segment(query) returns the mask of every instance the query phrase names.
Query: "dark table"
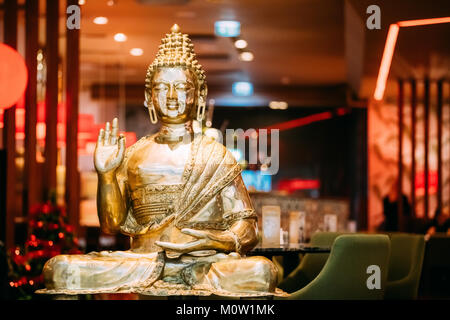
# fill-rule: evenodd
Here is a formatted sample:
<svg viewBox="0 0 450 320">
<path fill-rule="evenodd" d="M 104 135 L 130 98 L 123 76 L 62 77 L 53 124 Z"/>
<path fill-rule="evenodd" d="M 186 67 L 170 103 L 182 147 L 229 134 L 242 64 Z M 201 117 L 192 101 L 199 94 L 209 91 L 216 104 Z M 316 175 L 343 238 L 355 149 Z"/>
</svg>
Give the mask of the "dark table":
<svg viewBox="0 0 450 320">
<path fill-rule="evenodd" d="M 301 244 L 297 245 L 292 245 L 276 247 L 264 247 L 258 246 L 254 248 L 254 249 L 247 253 L 248 256 L 263 256 L 271 260 L 275 256 L 282 256 L 283 258 L 284 276 L 286 276 L 298 266 L 299 262 L 299 254 L 330 253 L 332 247 L 326 247 L 312 246 L 308 244 Z"/>
</svg>

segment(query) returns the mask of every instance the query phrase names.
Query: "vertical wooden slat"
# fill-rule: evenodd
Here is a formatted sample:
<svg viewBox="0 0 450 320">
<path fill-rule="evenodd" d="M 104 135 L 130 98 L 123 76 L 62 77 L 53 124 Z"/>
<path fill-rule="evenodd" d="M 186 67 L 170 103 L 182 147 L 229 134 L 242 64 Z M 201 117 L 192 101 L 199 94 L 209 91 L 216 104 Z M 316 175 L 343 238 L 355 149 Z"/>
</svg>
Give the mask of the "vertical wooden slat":
<svg viewBox="0 0 450 320">
<path fill-rule="evenodd" d="M 66 160 L 65 195 L 67 204 L 67 208 L 70 222 L 76 228 L 78 228 L 79 222 L 79 184 L 78 161 L 78 143 L 77 139 L 78 129 L 78 106 L 79 84 L 79 29 L 74 29 L 70 30 L 66 28 L 66 64 L 67 62 L 66 71 L 67 82 L 66 93 L 66 106 L 67 110 L 66 129 Z M 67 6 L 78 5 L 78 0 L 67 0 Z"/>
<path fill-rule="evenodd" d="M 403 120 L 404 98 L 404 84 L 402 80 L 399 80 L 398 83 L 398 182 L 397 191 L 398 197 L 397 201 L 398 209 L 398 228 L 400 232 L 404 229 L 403 214 L 403 163 L 402 159 L 403 149 Z"/>
<path fill-rule="evenodd" d="M 5 181 L 3 181 L 5 188 L 5 203 L 3 208 L 5 211 L 5 244 L 6 248 L 12 248 L 15 243 L 15 217 L 16 213 L 15 211 L 16 173 L 16 164 L 15 164 L 16 148 L 15 134 L 16 130 L 15 121 L 16 105 L 4 111 L 3 145 L 6 151 L 5 172 Z"/>
<path fill-rule="evenodd" d="M 448 197 L 447 206 L 450 213 L 450 166 L 448 169 L 447 167 L 448 181 L 448 185 L 449 183 L 448 190 Z M 446 88 L 447 86 L 446 95 L 446 100 L 450 99 L 450 82 L 446 80 Z M 447 111 L 449 114 L 449 120 L 448 127 L 450 127 L 450 103 L 447 103 Z M 450 147 L 450 143 L 448 143 L 448 147 Z M 450 139 L 450 133 L 449 136 L 447 139 Z M 449 159 L 449 163 L 450 165 L 450 161 Z"/>
<path fill-rule="evenodd" d="M 25 58 L 28 69 L 28 84 L 26 92 L 25 105 L 25 140 L 24 145 L 25 149 L 24 174 L 24 215 L 28 213 L 30 207 L 39 201 L 38 196 L 39 195 L 40 181 L 37 181 L 35 174 L 37 172 L 36 153 L 36 134 L 37 112 L 37 62 L 38 40 L 38 28 L 39 0 L 26 0 L 25 7 L 26 27 L 26 49 Z"/>
<path fill-rule="evenodd" d="M 442 211 L 442 189 L 443 185 L 442 180 L 442 102 L 443 104 L 442 93 L 443 95 L 442 89 L 443 85 L 442 81 L 437 81 L 437 119 L 438 123 L 437 130 L 438 130 L 437 135 L 438 140 L 437 153 L 437 163 L 438 167 L 437 168 L 438 181 L 437 194 L 437 207 Z"/>
<path fill-rule="evenodd" d="M 446 170 L 448 170 L 449 187 L 448 188 L 449 193 L 448 196 L 448 209 L 450 213 L 450 167 Z M 448 100 L 446 101 L 450 100 L 450 82 L 447 82 L 446 85 L 448 90 L 447 92 L 447 96 Z M 447 104 L 448 108 L 447 111 L 449 114 L 449 122 L 448 126 L 450 127 L 450 103 Z M 450 147 L 450 143 L 448 143 L 448 147 Z M 449 140 L 450 138 L 450 133 L 448 138 Z M 449 163 L 450 165 L 450 160 Z"/>
<path fill-rule="evenodd" d="M 15 137 L 16 127 L 15 120 L 16 106 L 12 106 L 4 111 L 3 120 L 4 124 L 3 133 L 3 147 L 5 151 L 5 161 L 3 171 L 2 187 L 4 194 L 2 198 L 4 201 L 1 208 L 2 214 L 2 230 L 0 230 L 2 239 L 5 243 L 6 249 L 11 249 L 15 244 L 15 215 L 16 169 L 15 161 L 16 151 L 16 142 Z M 18 5 L 17 0 L 5 0 L 4 5 L 4 43 L 17 50 L 17 34 L 18 12 Z"/>
<path fill-rule="evenodd" d="M 424 195 L 424 209 L 425 219 L 429 218 L 428 214 L 429 208 L 429 149 L 429 93 L 429 89 L 430 85 L 427 77 L 424 82 L 424 186 L 425 190 Z"/>
<path fill-rule="evenodd" d="M 417 97 L 417 93 L 416 80 L 412 79 L 411 82 L 411 201 L 412 215 L 415 216 L 416 200 L 416 160 L 415 156 L 416 148 L 416 115 Z"/>
<path fill-rule="evenodd" d="M 17 15 L 18 5 L 17 0 L 5 0 L 4 3 L 4 43 L 11 47 L 15 49 L 17 48 Z"/>
<path fill-rule="evenodd" d="M 45 150 L 44 198 L 50 197 L 50 193 L 56 193 L 56 177 L 57 155 L 57 123 L 58 101 L 58 71 L 59 53 L 58 49 L 59 27 L 59 0 L 46 0 L 46 39 L 47 67 L 46 90 L 46 127 Z"/>
</svg>

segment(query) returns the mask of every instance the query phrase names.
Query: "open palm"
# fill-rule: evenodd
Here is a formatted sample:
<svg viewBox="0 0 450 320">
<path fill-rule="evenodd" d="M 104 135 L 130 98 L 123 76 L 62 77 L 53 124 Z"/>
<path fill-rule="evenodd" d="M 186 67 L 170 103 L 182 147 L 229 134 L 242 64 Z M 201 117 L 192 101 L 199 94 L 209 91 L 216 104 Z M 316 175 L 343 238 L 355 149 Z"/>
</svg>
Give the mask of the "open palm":
<svg viewBox="0 0 450 320">
<path fill-rule="evenodd" d="M 118 122 L 117 118 L 114 118 L 112 124 L 112 131 L 109 122 L 106 123 L 105 129 L 101 129 L 98 138 L 96 148 L 94 154 L 94 164 L 97 172 L 103 174 L 107 173 L 112 172 L 118 168 L 121 164 L 123 160 L 125 151 L 125 138 L 122 134 L 118 135 L 119 130 L 118 126 Z"/>
</svg>

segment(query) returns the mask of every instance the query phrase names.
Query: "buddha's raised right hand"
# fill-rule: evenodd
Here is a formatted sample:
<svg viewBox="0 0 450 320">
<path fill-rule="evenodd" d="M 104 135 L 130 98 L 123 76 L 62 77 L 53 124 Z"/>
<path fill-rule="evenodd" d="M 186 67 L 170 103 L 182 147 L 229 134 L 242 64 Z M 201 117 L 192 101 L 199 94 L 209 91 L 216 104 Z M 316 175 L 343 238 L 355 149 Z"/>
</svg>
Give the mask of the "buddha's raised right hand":
<svg viewBox="0 0 450 320">
<path fill-rule="evenodd" d="M 107 121 L 105 129 L 101 129 L 98 138 L 97 143 L 94 154 L 94 164 L 96 169 L 99 174 L 105 174 L 114 173 L 116 169 L 120 166 L 124 158 L 125 150 L 125 138 L 122 134 L 118 135 L 119 130 L 118 126 L 118 122 L 117 118 L 114 118 L 112 124 L 112 132 L 110 129 L 110 123 Z"/>
</svg>

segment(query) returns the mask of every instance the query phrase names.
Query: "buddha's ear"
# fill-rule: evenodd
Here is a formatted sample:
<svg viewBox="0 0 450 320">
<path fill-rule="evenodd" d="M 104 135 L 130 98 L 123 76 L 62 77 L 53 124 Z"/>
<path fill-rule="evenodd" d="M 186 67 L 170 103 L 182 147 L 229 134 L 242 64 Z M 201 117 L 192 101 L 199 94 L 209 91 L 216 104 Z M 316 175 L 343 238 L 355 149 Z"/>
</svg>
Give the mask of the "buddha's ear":
<svg viewBox="0 0 450 320">
<path fill-rule="evenodd" d="M 205 82 L 204 82 L 200 85 L 199 90 L 199 92 L 197 104 L 197 116 L 196 114 L 197 121 L 201 122 L 203 119 L 205 114 L 206 108 L 206 101 L 207 91 L 207 87 Z"/>
<path fill-rule="evenodd" d="M 208 88 L 206 83 L 204 82 L 200 85 L 199 92 L 199 99 L 204 99 L 202 100 L 206 101 L 207 94 L 208 92 Z"/>
<path fill-rule="evenodd" d="M 145 100 L 147 107 L 149 106 L 152 100 L 152 98 L 151 93 L 149 88 L 145 88 L 144 95 L 145 93 Z"/>
</svg>

